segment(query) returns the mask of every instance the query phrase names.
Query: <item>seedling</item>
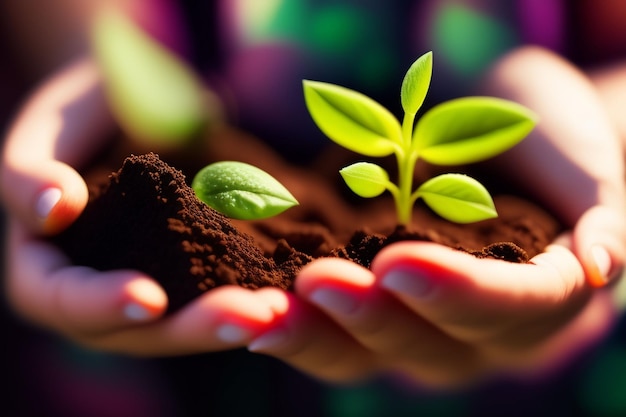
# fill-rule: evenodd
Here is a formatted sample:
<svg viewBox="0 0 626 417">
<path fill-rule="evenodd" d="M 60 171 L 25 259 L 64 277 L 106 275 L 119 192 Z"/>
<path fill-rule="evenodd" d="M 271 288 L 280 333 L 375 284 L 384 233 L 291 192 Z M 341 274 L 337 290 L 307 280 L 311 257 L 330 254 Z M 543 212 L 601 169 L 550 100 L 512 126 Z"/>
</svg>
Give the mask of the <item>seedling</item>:
<svg viewBox="0 0 626 417">
<path fill-rule="evenodd" d="M 298 205 L 297 201 L 287 189 L 268 173 L 254 166 L 242 162 L 230 161 L 222 161 L 208 165 L 198 172 L 192 182 L 192 187 L 199 199 L 214 209 L 231 218 L 248 220 L 265 218 L 274 216 L 293 206 Z"/>
<path fill-rule="evenodd" d="M 358 162 L 339 171 L 350 189 L 361 197 L 376 197 L 388 190 L 395 200 L 398 224 L 410 225 L 413 205 L 419 197 L 438 215 L 453 222 L 468 223 L 498 217 L 491 195 L 478 181 L 462 174 L 443 174 L 424 182 L 417 189 L 413 189 L 414 167 L 419 158 L 436 165 L 456 165 L 474 163 L 494 156 L 516 145 L 534 128 L 536 117 L 530 110 L 514 102 L 491 97 L 468 97 L 451 100 L 438 105 L 429 110 L 415 123 L 416 115 L 424 101 L 430 84 L 432 72 L 432 52 L 428 52 L 416 60 L 407 71 L 401 86 L 401 102 L 405 116 L 401 123 L 388 110 L 372 99 L 358 92 L 333 84 L 307 80 L 303 81 L 306 105 L 314 121 L 326 136 L 343 147 L 366 156 L 381 158 L 395 153 L 398 165 L 398 177 L 397 184 L 390 181 L 388 173 L 381 167 L 371 162 Z"/>
</svg>

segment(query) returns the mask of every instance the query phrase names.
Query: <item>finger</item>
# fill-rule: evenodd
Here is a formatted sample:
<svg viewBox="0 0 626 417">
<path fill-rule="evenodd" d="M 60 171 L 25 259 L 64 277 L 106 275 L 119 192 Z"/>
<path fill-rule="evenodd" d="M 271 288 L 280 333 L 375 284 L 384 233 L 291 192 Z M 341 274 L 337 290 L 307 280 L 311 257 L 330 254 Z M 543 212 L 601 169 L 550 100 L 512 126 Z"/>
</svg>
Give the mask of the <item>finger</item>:
<svg viewBox="0 0 626 417">
<path fill-rule="evenodd" d="M 299 274 L 295 287 L 296 293 L 320 308 L 348 333 L 368 349 L 380 356 L 388 358 L 389 363 L 406 370 L 410 369 L 413 377 L 429 384 L 461 379 L 477 371 L 477 358 L 474 350 L 467 345 L 454 339 L 430 322 L 424 319 L 388 293 L 377 286 L 374 273 L 347 260 L 327 258 L 318 260 L 306 266 Z"/>
<path fill-rule="evenodd" d="M 79 174 L 68 166 L 60 162 L 52 160 L 41 160 L 26 167 L 24 162 L 18 164 L 6 164 L 3 168 L 0 179 L 3 192 L 3 199 L 11 214 L 17 217 L 30 231 L 40 234 L 49 235 L 57 233 L 64 229 L 78 217 L 86 205 L 88 198 L 88 192 L 86 184 Z"/>
<path fill-rule="evenodd" d="M 104 272 L 81 266 L 70 266 L 68 260 L 56 247 L 41 241 L 32 239 L 14 222 L 9 231 L 10 244 L 7 288 L 10 302 L 22 315 L 43 326 L 57 329 L 79 343 L 93 348 L 144 356 L 189 354 L 243 346 L 273 320 L 273 310 L 267 302 L 250 291 L 237 287 L 224 287 L 210 292 L 171 317 L 162 317 L 168 305 L 166 294 L 154 280 L 139 272 L 119 270 Z"/>
<path fill-rule="evenodd" d="M 251 342 L 248 347 L 250 351 L 271 355 L 308 374 L 327 381 L 349 381 L 361 378 L 375 370 L 378 365 L 375 357 L 322 313 L 292 294 L 273 288 L 268 288 L 258 291 L 273 307 L 277 320 L 272 327 Z"/>
<path fill-rule="evenodd" d="M 57 329 L 72 336 L 104 333 L 154 320 L 162 315 L 167 305 L 167 299 L 162 289 L 150 278 L 138 272 L 132 271 L 119 271 L 101 272 L 85 267 L 70 265 L 68 259 L 54 246 L 45 242 L 30 239 L 15 221 L 9 228 L 9 248 L 7 260 L 7 289 L 10 301 L 17 310 L 30 319 L 40 324 Z"/>
<path fill-rule="evenodd" d="M 68 66 L 43 84 L 28 101 L 8 131 L 2 156 L 0 176 L 0 192 L 10 214 L 18 217 L 32 232 L 50 234 L 58 232 L 72 222 L 85 206 L 87 199 L 87 190 L 83 180 L 69 165 L 84 163 L 100 146 L 107 137 L 112 124 L 100 86 L 100 80 L 96 66 L 86 58 Z"/>
<path fill-rule="evenodd" d="M 115 332 L 88 339 L 84 342 L 92 347 L 141 356 L 164 356 L 194 354 L 243 347 L 268 328 L 275 321 L 275 313 L 272 305 L 254 291 L 237 286 L 222 286 L 209 291 L 172 315 L 141 326 L 127 327 Z"/>
<path fill-rule="evenodd" d="M 596 287 L 601 287 L 613 281 L 623 273 L 626 256 L 626 212 L 602 206 L 594 206 L 583 215 L 575 227 L 573 237 L 573 250 L 581 261 L 589 283 Z"/>
<path fill-rule="evenodd" d="M 408 307 L 453 337 L 477 345 L 487 345 L 510 350 L 523 350 L 545 338 L 569 320 L 582 308 L 589 297 L 590 289 L 586 286 L 582 268 L 572 253 L 561 246 L 553 245 L 532 260 L 533 264 L 515 264 L 497 260 L 479 259 L 456 250 L 425 242 L 406 242 L 393 245 L 382 251 L 373 262 L 372 270 L 379 280 L 379 285 L 399 299 Z"/>
</svg>

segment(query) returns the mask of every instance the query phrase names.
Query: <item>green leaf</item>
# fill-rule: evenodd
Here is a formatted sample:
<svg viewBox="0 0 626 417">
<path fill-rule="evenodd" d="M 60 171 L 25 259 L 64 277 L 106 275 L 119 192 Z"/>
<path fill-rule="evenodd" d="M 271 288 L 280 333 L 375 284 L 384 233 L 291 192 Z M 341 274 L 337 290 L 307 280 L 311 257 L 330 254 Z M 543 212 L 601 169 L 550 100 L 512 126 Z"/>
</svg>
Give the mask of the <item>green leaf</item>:
<svg viewBox="0 0 626 417">
<path fill-rule="evenodd" d="M 355 152 L 369 156 L 380 157 L 392 154 L 396 145 L 401 139 L 401 127 L 396 118 L 386 109 L 378 103 L 361 93 L 333 84 L 304 80 L 303 82 L 306 105 L 314 121 L 324 134 L 340 145 Z"/>
<path fill-rule="evenodd" d="M 340 170 L 341 175 L 348 186 L 354 193 L 362 197 L 368 198 L 375 197 L 381 194 L 387 189 L 390 184 L 389 177 L 386 171 L 376 164 L 365 162 L 358 162 Z"/>
<path fill-rule="evenodd" d="M 265 218 L 274 216 L 289 208 L 299 204 L 286 188 L 270 175 L 261 169 L 245 163 L 233 161 L 221 161 L 207 166 L 198 172 L 192 182 L 192 187 L 199 199 L 214 209 L 231 218 L 248 220 Z"/>
<path fill-rule="evenodd" d="M 423 104 L 430 85 L 432 74 L 432 52 L 427 52 L 415 61 L 411 66 L 404 77 L 401 89 L 401 102 L 405 113 L 410 114 L 415 114 Z"/>
<path fill-rule="evenodd" d="M 207 117 L 202 84 L 193 71 L 178 58 L 150 37 L 124 15 L 109 10 L 98 15 L 92 30 L 92 41 L 95 55 L 103 76 L 106 93 L 116 120 L 131 138 L 166 147 L 175 146 L 194 137 L 204 124 Z"/>
<path fill-rule="evenodd" d="M 414 134 L 413 145 L 421 158 L 433 164 L 456 165 L 476 162 L 490 158 L 514 146 L 528 135 L 535 125 L 536 116 L 527 108 L 511 101 L 490 97 L 466 97 L 448 101 L 432 108 L 418 121 Z"/>
<path fill-rule="evenodd" d="M 492 199 L 487 190 L 476 180 L 461 174 L 444 174 L 433 178 L 422 184 L 416 192 L 416 196 L 423 198 L 424 202 L 436 213 L 447 220 L 459 223 L 469 223 L 497 217 L 497 213 Z"/>
</svg>

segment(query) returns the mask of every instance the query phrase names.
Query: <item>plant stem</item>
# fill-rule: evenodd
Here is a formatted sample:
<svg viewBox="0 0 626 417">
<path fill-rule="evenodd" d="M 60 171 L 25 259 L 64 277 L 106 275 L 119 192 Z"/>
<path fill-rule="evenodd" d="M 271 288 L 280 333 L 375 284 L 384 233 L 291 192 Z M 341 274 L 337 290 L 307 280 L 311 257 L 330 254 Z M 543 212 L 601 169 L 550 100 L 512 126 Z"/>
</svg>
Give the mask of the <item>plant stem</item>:
<svg viewBox="0 0 626 417">
<path fill-rule="evenodd" d="M 398 223 L 405 226 L 411 223 L 412 213 L 412 203 L 413 173 L 415 163 L 418 157 L 411 150 L 412 137 L 415 114 L 405 114 L 402 123 L 402 152 L 396 152 L 398 167 L 398 193 L 395 197 Z"/>
<path fill-rule="evenodd" d="M 405 113 L 402 124 L 402 147 L 407 155 L 407 157 L 411 146 L 412 139 L 413 127 L 416 114 Z"/>
<path fill-rule="evenodd" d="M 404 155 L 398 155 L 398 166 L 399 172 L 398 187 L 399 191 L 396 200 L 398 223 L 405 226 L 411 223 L 412 211 L 411 196 L 413 177 L 413 167 L 410 162 L 410 158 L 404 152 Z"/>
</svg>

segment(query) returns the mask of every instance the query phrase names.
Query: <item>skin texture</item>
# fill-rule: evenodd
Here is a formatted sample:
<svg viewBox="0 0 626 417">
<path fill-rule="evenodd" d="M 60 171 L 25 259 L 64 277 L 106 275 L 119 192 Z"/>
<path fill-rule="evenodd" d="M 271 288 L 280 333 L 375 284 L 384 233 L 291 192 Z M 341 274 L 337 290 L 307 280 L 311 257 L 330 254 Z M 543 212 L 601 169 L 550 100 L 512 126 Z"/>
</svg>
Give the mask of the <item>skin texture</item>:
<svg viewBox="0 0 626 417">
<path fill-rule="evenodd" d="M 607 112 L 611 118 L 622 140 L 622 144 L 626 144 L 626 119 L 621 111 L 626 105 L 626 98 L 623 93 L 626 89 L 626 62 L 619 62 L 612 65 L 594 70 L 590 72 L 589 76 L 606 108 Z M 622 149 L 626 152 L 626 146 Z"/>
<path fill-rule="evenodd" d="M 272 355 L 302 371 L 327 381 L 352 381 L 382 372 L 401 373 L 414 382 L 445 389 L 499 372 L 527 375 L 553 370 L 604 337 L 617 316 L 611 300 L 609 281 L 619 278 L 626 256 L 626 241 L 623 146 L 616 126 L 590 79 L 554 54 L 535 48 L 523 48 L 503 58 L 486 77 L 484 93 L 513 99 L 532 108 L 542 117 L 540 127 L 520 145 L 492 163 L 494 170 L 512 163 L 524 167 L 529 189 L 572 229 L 526 266 L 474 258 L 438 245 L 417 242 L 392 245 L 377 257 L 371 271 L 341 260 L 320 259 L 307 266 L 298 277 L 294 294 L 271 288 L 252 292 L 238 287 L 223 287 L 204 295 L 171 317 L 161 318 L 168 300 L 153 279 L 135 271 L 99 272 L 70 264 L 65 255 L 39 238 L 60 231 L 81 213 L 88 198 L 85 183 L 75 170 L 99 151 L 113 124 L 103 98 L 98 70 L 88 57 L 73 62 L 52 75 L 28 99 L 6 135 L 0 170 L 0 194 L 7 213 L 8 232 L 6 285 L 8 300 L 15 311 L 33 322 L 91 348 L 142 356 L 177 355 L 249 346 L 251 351 Z"/>
</svg>

